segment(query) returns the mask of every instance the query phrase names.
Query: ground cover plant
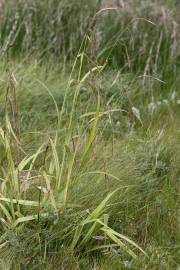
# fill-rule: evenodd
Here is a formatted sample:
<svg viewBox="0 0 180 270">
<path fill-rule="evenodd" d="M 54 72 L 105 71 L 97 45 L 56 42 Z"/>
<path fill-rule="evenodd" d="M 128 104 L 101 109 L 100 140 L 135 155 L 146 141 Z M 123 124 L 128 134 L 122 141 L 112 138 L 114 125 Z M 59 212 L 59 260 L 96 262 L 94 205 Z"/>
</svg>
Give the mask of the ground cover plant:
<svg viewBox="0 0 180 270">
<path fill-rule="evenodd" d="M 178 270 L 180 266 L 179 257 L 179 164 L 180 160 L 179 143 L 179 58 L 179 20 L 178 13 L 180 9 L 178 1 L 94 1 L 61 1 L 51 0 L 15 1 L 0 1 L 1 9 L 0 14 L 0 53 L 0 196 L 0 269 L 63 269 L 67 270 L 84 269 L 111 270 L 128 269 L 151 269 Z"/>
</svg>

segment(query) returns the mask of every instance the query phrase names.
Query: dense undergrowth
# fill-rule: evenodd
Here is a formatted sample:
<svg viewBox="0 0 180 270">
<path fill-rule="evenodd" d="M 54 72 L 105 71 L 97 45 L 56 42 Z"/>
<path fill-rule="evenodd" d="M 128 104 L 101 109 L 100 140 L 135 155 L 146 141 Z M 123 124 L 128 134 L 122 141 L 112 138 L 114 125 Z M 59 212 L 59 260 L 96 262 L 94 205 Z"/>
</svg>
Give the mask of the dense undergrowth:
<svg viewBox="0 0 180 270">
<path fill-rule="evenodd" d="M 108 270 L 131 269 L 164 270 L 179 269 L 179 197 L 179 106 L 180 102 L 178 89 L 179 83 L 179 35 L 178 14 L 179 4 L 175 1 L 59 1 L 53 0 L 13 1 L 1 1 L 0 24 L 1 57 L 0 62 L 0 242 L 0 269 L 63 269 L 67 270 L 86 269 Z"/>
</svg>

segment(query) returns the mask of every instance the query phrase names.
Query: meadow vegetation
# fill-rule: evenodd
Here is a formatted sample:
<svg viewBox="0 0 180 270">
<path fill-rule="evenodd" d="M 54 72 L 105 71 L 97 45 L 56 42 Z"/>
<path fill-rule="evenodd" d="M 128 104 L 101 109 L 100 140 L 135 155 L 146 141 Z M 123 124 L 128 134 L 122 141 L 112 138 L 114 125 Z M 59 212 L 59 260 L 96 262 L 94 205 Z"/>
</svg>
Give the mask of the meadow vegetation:
<svg viewBox="0 0 180 270">
<path fill-rule="evenodd" d="M 26 0 L 0 0 L 0 176 L 0 270 L 16 269 L 75 270 L 117 270 L 122 269 L 141 270 L 180 270 L 180 244 L 179 193 L 180 177 L 179 173 L 180 155 L 179 112 L 180 98 L 178 90 L 180 79 L 180 55 L 179 2 L 174 0 L 145 1 L 135 0 L 120 1 L 76 0 L 69 1 L 63 0 Z"/>
</svg>

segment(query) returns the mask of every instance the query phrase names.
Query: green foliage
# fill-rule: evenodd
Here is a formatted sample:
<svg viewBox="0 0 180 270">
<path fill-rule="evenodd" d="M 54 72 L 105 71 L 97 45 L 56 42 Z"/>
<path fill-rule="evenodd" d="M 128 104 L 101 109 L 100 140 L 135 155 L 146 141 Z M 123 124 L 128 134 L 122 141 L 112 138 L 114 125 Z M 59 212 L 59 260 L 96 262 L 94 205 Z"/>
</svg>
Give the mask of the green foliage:
<svg viewBox="0 0 180 270">
<path fill-rule="evenodd" d="M 178 214 L 179 208 L 179 105 L 178 86 L 179 82 L 178 43 L 179 34 L 177 10 L 178 5 L 173 1 L 117 1 L 115 8 L 112 0 L 110 10 L 104 1 L 63 1 L 51 0 L 15 1 L 9 0 L 0 2 L 3 11 L 0 15 L 1 28 L 0 33 L 1 46 L 0 85 L 0 250 L 0 269 L 64 269 L 68 270 L 91 269 L 103 270 L 136 269 L 148 269 L 177 270 L 179 266 L 178 244 L 180 239 Z"/>
</svg>

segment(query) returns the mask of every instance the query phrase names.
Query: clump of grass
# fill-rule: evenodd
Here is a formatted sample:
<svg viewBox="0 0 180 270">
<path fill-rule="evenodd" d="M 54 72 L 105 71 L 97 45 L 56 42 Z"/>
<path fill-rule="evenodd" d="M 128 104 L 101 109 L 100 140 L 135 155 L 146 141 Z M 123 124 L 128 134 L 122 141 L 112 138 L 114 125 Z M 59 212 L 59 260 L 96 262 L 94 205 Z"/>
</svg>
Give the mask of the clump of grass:
<svg viewBox="0 0 180 270">
<path fill-rule="evenodd" d="M 146 254 L 136 243 L 108 226 L 109 213 L 106 212 L 107 204 L 118 190 L 118 188 L 111 190 L 102 190 L 101 195 L 94 205 L 88 205 L 88 200 L 84 202 L 83 195 L 80 190 L 84 185 L 83 180 L 85 176 L 91 174 L 88 170 L 88 164 L 91 160 L 93 146 L 98 130 L 100 102 L 100 94 L 95 94 L 96 110 L 91 122 L 90 128 L 86 132 L 87 126 L 86 121 L 83 121 L 78 128 L 74 128 L 75 120 L 74 116 L 76 111 L 78 98 L 81 84 L 87 79 L 90 73 L 88 73 L 81 78 L 80 72 L 78 78 L 78 83 L 75 90 L 72 102 L 72 106 L 63 135 L 59 135 L 58 129 L 62 127 L 62 118 L 67 100 L 67 92 L 66 92 L 60 113 L 56 102 L 46 85 L 40 82 L 46 89 L 53 101 L 56 109 L 57 117 L 57 130 L 53 136 L 48 136 L 47 138 L 35 153 L 30 155 L 26 154 L 13 129 L 11 123 L 10 112 L 6 103 L 5 130 L 1 129 L 1 143 L 5 156 L 2 161 L 1 182 L 1 197 L 0 197 L 2 241 L 1 246 L 2 255 L 1 264 L 9 264 L 13 267 L 17 257 L 22 256 L 25 250 L 31 258 L 29 264 L 31 266 L 33 254 L 36 250 L 37 265 L 42 267 L 49 251 L 57 252 L 61 246 L 67 246 L 73 253 L 81 255 L 113 246 L 121 249 L 130 256 L 137 258 L 134 248 Z M 35 235 L 33 249 L 29 251 L 31 240 L 27 237 L 26 228 L 32 228 L 35 224 L 39 229 L 39 233 Z M 86 141 L 80 151 L 79 146 L 84 136 L 86 133 Z M 77 141 L 71 150 L 71 144 L 74 137 L 77 137 Z M 18 153 L 18 159 L 16 156 L 20 149 L 24 157 L 22 159 Z M 78 190 L 83 198 L 77 198 Z M 45 239 L 50 232 L 48 243 Z M 23 243 L 22 250 L 19 247 L 21 241 Z M 59 142 L 61 142 L 61 147 L 57 151 Z M 98 182 L 103 180 L 104 183 L 104 178 L 100 178 Z M 103 171 L 99 174 L 107 175 Z M 42 258 L 42 251 L 44 255 L 44 261 Z M 7 103 L 13 101 L 14 100 L 7 100 Z M 118 180 L 113 175 L 109 176 Z M 12 83 L 9 87 L 15 87 Z M 37 253 L 39 249 L 39 256 Z"/>
<path fill-rule="evenodd" d="M 13 2 L 9 0 L 1 17 L 2 23 L 1 40 L 3 44 L 1 52 L 7 54 L 6 77 L 2 63 L 3 74 L 0 79 L 2 92 L 0 99 L 4 101 L 4 107 L 1 111 L 0 144 L 0 269 L 54 269 L 58 267 L 65 269 L 148 269 L 174 269 L 178 267 L 178 204 L 179 178 L 178 129 L 177 112 L 179 103 L 177 91 L 178 78 L 177 73 L 178 65 L 176 61 L 178 57 L 176 43 L 179 34 L 172 16 L 174 9 L 148 2 L 137 7 L 137 2 L 121 2 L 122 6 L 106 8 L 101 1 L 80 2 L 56 1 L 45 1 L 17 2 L 15 19 L 11 14 Z M 42 54 L 57 56 L 61 55 L 69 60 L 70 70 L 65 59 L 55 67 L 53 59 L 51 69 L 42 58 Z M 11 55 L 20 56 L 40 50 L 41 57 L 36 55 L 36 61 L 30 63 L 29 56 L 23 61 L 12 60 Z M 67 20 L 70 12 L 80 17 L 74 21 L 74 16 Z M 71 58 L 77 53 L 75 60 L 71 68 Z M 84 37 L 81 45 L 76 39 Z M 154 37 L 152 43 L 147 33 Z M 45 18 L 48 23 L 41 25 Z M 82 28 L 77 27 L 80 23 L 81 18 Z M 169 87 L 174 78 L 174 84 Z"/>
<path fill-rule="evenodd" d="M 95 265 L 100 259 L 99 267 L 103 260 L 110 256 L 114 268 L 121 266 L 127 261 L 134 267 L 141 265 L 149 265 L 155 267 L 160 265 L 156 256 L 156 249 L 170 268 L 177 265 L 177 253 L 171 248 L 177 245 L 178 238 L 177 223 L 177 200 L 178 156 L 176 149 L 178 142 L 176 121 L 170 123 L 170 130 L 168 125 L 161 126 L 162 131 L 157 131 L 157 127 L 160 128 L 160 121 L 150 128 L 131 126 L 130 131 L 126 130 L 123 137 L 116 134 L 106 137 L 102 127 L 110 117 L 112 121 L 113 105 L 109 103 L 109 113 L 103 103 L 109 94 L 104 94 L 99 88 L 102 74 L 96 78 L 95 86 L 102 105 L 94 96 L 88 95 L 86 102 L 81 92 L 85 82 L 81 79 L 78 84 L 73 86 L 75 96 L 67 96 L 66 102 L 74 102 L 74 106 L 69 106 L 63 114 L 59 133 L 56 122 L 52 133 L 45 133 L 40 139 L 37 132 L 35 139 L 31 138 L 33 144 L 38 137 L 39 143 L 39 148 L 34 146 L 34 151 L 26 147 L 24 137 L 21 133 L 21 144 L 17 143 L 18 139 L 14 134 L 8 114 L 6 115 L 5 130 L 1 129 L 1 152 L 3 156 L 1 163 L 1 244 L 1 264 L 9 265 L 9 268 L 21 267 L 25 269 L 39 268 L 50 269 L 58 265 L 71 268 L 71 262 L 77 264 L 77 269 L 84 265 L 92 266 L 88 261 L 91 256 Z M 56 112 L 56 119 L 60 117 L 59 107 L 63 103 L 57 104 L 46 84 L 39 81 L 38 86 L 45 90 L 42 95 L 49 96 L 49 102 L 55 102 Z M 148 253 L 152 261 L 140 256 L 135 261 L 136 243 L 140 244 Z M 121 100 L 123 108 L 128 111 L 128 100 L 125 94 L 125 101 Z M 84 107 L 78 108 L 78 101 L 85 102 Z M 17 160 L 17 149 L 21 151 L 25 149 Z M 96 101 L 94 105 L 87 106 L 89 100 Z M 34 122 L 35 131 L 42 129 Z M 37 80 L 35 77 L 35 92 Z M 115 106 L 120 105 L 116 100 Z M 131 124 L 131 115 L 128 120 Z M 19 96 L 23 97 L 20 90 Z M 126 239 L 125 235 L 131 237 Z M 136 242 L 131 242 L 131 238 Z M 111 89 L 108 85 L 107 90 Z"/>
</svg>

